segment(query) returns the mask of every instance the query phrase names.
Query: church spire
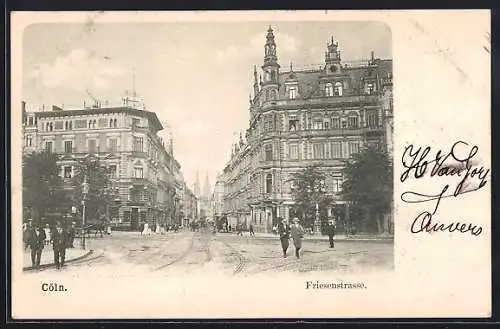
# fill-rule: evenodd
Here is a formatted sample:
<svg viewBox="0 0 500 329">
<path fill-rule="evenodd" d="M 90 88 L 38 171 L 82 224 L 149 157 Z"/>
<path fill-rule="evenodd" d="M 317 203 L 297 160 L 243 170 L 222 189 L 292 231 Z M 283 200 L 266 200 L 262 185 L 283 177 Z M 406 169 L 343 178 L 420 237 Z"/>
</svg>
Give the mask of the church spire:
<svg viewBox="0 0 500 329">
<path fill-rule="evenodd" d="M 265 50 L 264 63 L 262 69 L 264 74 L 263 85 L 263 89 L 267 86 L 271 86 L 271 89 L 276 89 L 278 82 L 278 78 L 280 65 L 278 64 L 277 53 L 276 51 L 277 49 L 272 28 L 269 26 L 267 33 L 265 46 Z"/>
<path fill-rule="evenodd" d="M 206 171 L 205 180 L 203 190 L 203 197 L 208 199 L 210 197 L 211 191 L 208 175 L 208 171 Z"/>
</svg>

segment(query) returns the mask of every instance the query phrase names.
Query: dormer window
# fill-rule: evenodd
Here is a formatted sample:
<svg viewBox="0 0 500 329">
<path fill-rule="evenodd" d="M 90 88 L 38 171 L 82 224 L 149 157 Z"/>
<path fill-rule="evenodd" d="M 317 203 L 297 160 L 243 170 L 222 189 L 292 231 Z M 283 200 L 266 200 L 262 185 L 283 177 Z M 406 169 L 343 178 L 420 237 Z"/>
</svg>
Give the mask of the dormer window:
<svg viewBox="0 0 500 329">
<path fill-rule="evenodd" d="M 336 82 L 335 85 L 334 92 L 335 96 L 342 96 L 343 92 L 343 87 L 341 82 Z"/>
<path fill-rule="evenodd" d="M 289 88 L 289 99 L 296 99 L 297 95 L 297 87 L 295 86 Z"/>
<path fill-rule="evenodd" d="M 325 87 L 325 93 L 327 97 L 332 97 L 333 95 L 333 85 L 331 83 L 327 83 Z"/>
</svg>

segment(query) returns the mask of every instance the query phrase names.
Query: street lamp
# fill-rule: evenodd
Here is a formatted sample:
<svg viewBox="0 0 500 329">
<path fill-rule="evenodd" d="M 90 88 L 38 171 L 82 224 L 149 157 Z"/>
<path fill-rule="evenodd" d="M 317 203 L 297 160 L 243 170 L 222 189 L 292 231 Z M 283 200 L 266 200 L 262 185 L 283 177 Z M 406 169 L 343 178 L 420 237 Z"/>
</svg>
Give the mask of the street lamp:
<svg viewBox="0 0 500 329">
<path fill-rule="evenodd" d="M 87 195 L 89 191 L 89 185 L 87 182 L 87 177 L 85 174 L 84 178 L 83 187 L 83 198 L 82 203 L 83 207 L 82 218 L 82 248 L 85 249 L 85 224 L 86 206 L 86 202 Z"/>
</svg>

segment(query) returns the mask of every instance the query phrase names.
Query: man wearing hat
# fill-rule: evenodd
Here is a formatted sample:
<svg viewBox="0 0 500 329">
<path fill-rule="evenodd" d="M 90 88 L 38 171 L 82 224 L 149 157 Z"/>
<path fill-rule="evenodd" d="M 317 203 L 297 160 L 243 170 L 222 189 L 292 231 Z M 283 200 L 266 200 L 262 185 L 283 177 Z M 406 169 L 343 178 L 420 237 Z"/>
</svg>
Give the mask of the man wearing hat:
<svg viewBox="0 0 500 329">
<path fill-rule="evenodd" d="M 42 226 L 38 225 L 31 228 L 29 233 L 28 244 L 31 249 L 31 254 L 32 266 L 37 269 L 40 265 L 40 262 L 42 251 L 44 247 L 44 243 L 46 236 Z"/>
<path fill-rule="evenodd" d="M 68 237 L 67 233 L 62 226 L 61 222 L 58 222 L 52 236 L 54 255 L 54 260 L 57 270 L 64 266 L 65 256 L 65 252 L 68 245 Z"/>
<path fill-rule="evenodd" d="M 285 219 L 281 219 L 278 224 L 278 233 L 280 237 L 281 244 L 283 252 L 283 257 L 286 258 L 287 256 L 287 250 L 289 246 L 290 230 L 290 228 L 288 224 Z"/>
<path fill-rule="evenodd" d="M 329 237 L 330 248 L 334 248 L 334 240 L 333 240 L 335 233 L 335 223 L 333 219 L 330 219 L 328 223 L 327 229 L 327 233 Z"/>
<path fill-rule="evenodd" d="M 300 224 L 298 218 L 294 218 L 293 220 L 293 224 L 291 228 L 291 234 L 295 248 L 296 248 L 295 254 L 297 258 L 301 258 L 299 252 L 302 246 L 302 240 L 304 236 L 304 230 Z"/>
</svg>

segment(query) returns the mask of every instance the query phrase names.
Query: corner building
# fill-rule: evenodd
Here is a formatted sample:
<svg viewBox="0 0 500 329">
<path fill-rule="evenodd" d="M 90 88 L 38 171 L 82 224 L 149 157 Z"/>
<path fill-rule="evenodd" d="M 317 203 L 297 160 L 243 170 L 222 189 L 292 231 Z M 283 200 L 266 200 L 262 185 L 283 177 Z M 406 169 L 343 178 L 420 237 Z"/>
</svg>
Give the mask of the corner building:
<svg viewBox="0 0 500 329">
<path fill-rule="evenodd" d="M 349 215 L 344 201 L 339 196 L 343 180 L 342 173 L 343 163 L 367 143 L 383 144 L 392 149 L 392 125 L 392 59 L 378 59 L 372 51 L 370 60 L 354 63 L 343 63 L 338 44 L 333 38 L 327 45 L 324 63 L 321 68 L 314 70 L 294 70 L 291 63 L 289 70 L 283 72 L 278 62 L 277 49 L 272 28 L 268 28 L 261 75 L 254 66 L 253 96 L 249 99 L 249 126 L 243 139 L 241 135 L 239 142 L 233 145 L 230 159 L 223 170 L 222 178 L 224 186 L 224 214 L 230 223 L 252 224 L 257 231 L 270 232 L 278 217 L 289 219 L 295 216 L 291 191 L 293 183 L 289 181 L 293 174 L 312 164 L 317 164 L 325 173 L 328 192 L 335 202 L 328 210 L 328 214 L 344 217 Z"/>
<path fill-rule="evenodd" d="M 109 210 L 109 218 L 125 229 L 138 230 L 143 223 L 170 225 L 180 222 L 181 201 L 183 181 L 179 163 L 174 157 L 171 139 L 167 146 L 157 133 L 164 128 L 155 113 L 124 104 L 116 107 L 97 107 L 66 110 L 56 106 L 52 106 L 52 111 L 36 112 L 27 112 L 23 101 L 23 116 L 24 152 L 29 152 L 46 150 L 57 154 L 61 177 L 67 187 L 74 175 L 78 162 L 91 155 L 109 170 L 117 196 Z M 66 205 L 69 214 L 71 207 L 79 205 Z"/>
</svg>

